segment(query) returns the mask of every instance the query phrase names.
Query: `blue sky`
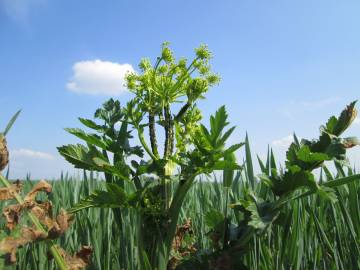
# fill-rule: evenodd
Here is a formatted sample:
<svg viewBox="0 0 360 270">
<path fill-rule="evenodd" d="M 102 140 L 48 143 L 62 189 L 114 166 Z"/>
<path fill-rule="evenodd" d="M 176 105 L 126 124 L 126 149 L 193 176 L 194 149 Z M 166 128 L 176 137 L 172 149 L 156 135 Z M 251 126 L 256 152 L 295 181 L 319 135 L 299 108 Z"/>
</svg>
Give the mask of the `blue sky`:
<svg viewBox="0 0 360 270">
<path fill-rule="evenodd" d="M 124 103 L 132 96 L 120 86 L 122 71 L 129 68 L 137 69 L 137 64 L 142 57 L 156 58 L 162 42 L 169 41 L 177 56 L 192 57 L 194 48 L 205 42 L 214 53 L 213 69 L 221 75 L 222 80 L 218 87 L 213 88 L 199 106 L 204 109 L 205 118 L 223 104 L 227 106 L 232 124 L 238 126 L 232 141 L 242 141 L 247 130 L 255 153 L 263 156 L 269 143 L 274 148 L 281 162 L 291 134 L 295 131 L 301 137 L 311 138 L 318 135 L 318 128 L 331 114 L 338 113 L 347 103 L 360 97 L 360 1 L 210 1 L 140 1 L 0 0 L 0 104 L 1 110 L 0 125 L 4 126 L 14 112 L 21 108 L 22 114 L 8 137 L 11 154 L 11 177 L 24 177 L 28 171 L 36 178 L 57 178 L 62 170 L 73 172 L 57 153 L 56 146 L 77 141 L 64 131 L 64 127 L 79 127 L 77 117 L 92 117 L 94 110 L 112 95 Z M 360 124 L 355 123 L 348 135 L 359 135 Z M 353 149 L 351 156 L 353 162 L 360 162 L 360 152 Z"/>
</svg>

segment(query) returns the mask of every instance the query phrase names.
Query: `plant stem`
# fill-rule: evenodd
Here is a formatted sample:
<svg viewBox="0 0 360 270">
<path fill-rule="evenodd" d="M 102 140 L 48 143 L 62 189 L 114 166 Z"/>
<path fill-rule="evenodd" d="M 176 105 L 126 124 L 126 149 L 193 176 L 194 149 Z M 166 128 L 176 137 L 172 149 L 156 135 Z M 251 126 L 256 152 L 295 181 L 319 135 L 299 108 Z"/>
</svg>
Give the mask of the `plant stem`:
<svg viewBox="0 0 360 270">
<path fill-rule="evenodd" d="M 67 270 L 69 269 L 64 259 L 61 255 L 58 249 L 55 244 L 52 240 L 46 240 L 46 243 L 49 248 L 52 255 L 60 270 Z M 42 232 L 47 234 L 47 232 L 39 221 L 37 217 L 30 212 L 28 211 L 27 210 L 27 214 L 30 219 L 38 230 L 42 231 Z M 0 175 L 0 179 L 3 184 L 8 188 L 12 187 L 11 186 L 11 185 L 7 179 L 1 174 Z M 23 204 L 25 202 L 19 194 L 15 193 L 14 196 L 16 200 L 19 204 Z"/>
<path fill-rule="evenodd" d="M 150 112 L 148 117 L 149 119 L 149 133 L 151 146 L 153 154 L 157 157 L 159 157 L 157 142 L 156 135 L 155 122 L 155 118 L 154 114 Z"/>
<path fill-rule="evenodd" d="M 146 142 L 144 137 L 143 130 L 141 128 L 137 127 L 138 133 L 138 137 L 142 145 L 145 150 L 154 161 L 157 160 L 156 156 L 154 155 L 148 146 Z"/>
<path fill-rule="evenodd" d="M 188 101 L 180 110 L 176 116 L 175 116 L 174 120 L 176 121 L 180 121 L 181 119 L 190 107 L 191 105 L 190 101 Z"/>
<path fill-rule="evenodd" d="M 173 151 L 174 145 L 174 125 L 169 105 L 165 105 L 164 107 L 165 125 L 165 142 L 164 155 L 164 159 L 166 159 L 171 156 Z"/>
</svg>

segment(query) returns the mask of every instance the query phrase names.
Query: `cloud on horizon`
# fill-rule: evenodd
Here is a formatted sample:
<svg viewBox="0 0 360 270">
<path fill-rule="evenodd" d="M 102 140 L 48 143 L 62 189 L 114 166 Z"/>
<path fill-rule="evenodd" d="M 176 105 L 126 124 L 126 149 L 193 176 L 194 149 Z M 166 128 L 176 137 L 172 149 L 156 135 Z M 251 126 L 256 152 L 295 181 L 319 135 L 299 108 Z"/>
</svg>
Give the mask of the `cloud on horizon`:
<svg viewBox="0 0 360 270">
<path fill-rule="evenodd" d="M 77 171 L 73 167 L 72 165 L 67 162 L 57 153 L 48 153 L 39 151 L 35 151 L 30 149 L 19 148 L 10 151 L 10 160 L 9 164 L 10 174 L 10 179 L 25 179 L 27 175 L 31 175 L 31 179 L 59 179 L 61 172 L 68 173 L 73 177 Z"/>
<path fill-rule="evenodd" d="M 11 151 L 10 150 L 11 156 L 11 157 L 15 159 L 20 158 L 26 157 L 27 158 L 43 159 L 48 160 L 53 160 L 54 158 L 52 155 L 44 152 L 29 150 L 31 149 L 26 149 L 20 148 L 22 149 L 15 149 Z"/>
<path fill-rule="evenodd" d="M 271 144 L 273 147 L 284 148 L 288 148 L 293 141 L 293 135 L 288 135 L 288 136 L 275 140 L 272 141 Z"/>
<path fill-rule="evenodd" d="M 129 64 L 121 64 L 107 61 L 103 61 L 98 59 L 98 60 L 76 62 L 73 66 L 73 77 L 66 85 L 68 90 L 78 93 L 96 95 L 117 96 L 127 91 L 125 85 L 125 75 L 129 72 L 134 72 L 133 67 Z"/>
</svg>

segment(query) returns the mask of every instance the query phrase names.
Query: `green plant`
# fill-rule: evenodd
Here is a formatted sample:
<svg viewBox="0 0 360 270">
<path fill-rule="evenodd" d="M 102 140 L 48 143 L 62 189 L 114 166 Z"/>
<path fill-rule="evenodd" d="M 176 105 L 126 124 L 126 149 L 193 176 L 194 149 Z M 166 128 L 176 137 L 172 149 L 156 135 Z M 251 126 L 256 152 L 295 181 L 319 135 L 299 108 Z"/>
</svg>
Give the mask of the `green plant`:
<svg viewBox="0 0 360 270">
<path fill-rule="evenodd" d="M 352 102 L 337 118 L 333 116 L 320 130 L 321 132 L 319 139 L 310 141 L 306 140 L 299 141 L 294 134 L 294 141 L 288 149 L 285 169 L 277 170 L 273 159 L 268 162 L 269 166 L 265 166 L 259 158 L 260 167 L 264 173 L 259 177 L 262 182 L 258 190 L 254 190 L 254 183 L 244 190 L 244 197 L 230 205 L 234 212 L 237 224 L 232 224 L 227 218 L 227 214 L 223 215 L 221 212 L 213 210 L 207 213 L 206 219 L 208 227 L 210 227 L 213 244 L 213 252 L 197 259 L 192 261 L 193 265 L 207 269 L 248 269 L 244 262 L 245 255 L 251 251 L 253 241 L 257 235 L 260 239 L 269 231 L 271 226 L 288 227 L 288 221 L 283 217 L 287 215 L 285 210 L 286 206 L 295 201 L 314 194 L 318 195 L 327 201 L 329 205 L 333 205 L 338 199 L 337 187 L 360 180 L 360 174 L 356 174 L 345 177 L 345 173 L 340 178 L 319 182 L 315 180 L 314 170 L 321 167 L 327 174 L 331 175 L 325 165 L 325 161 L 334 161 L 338 169 L 343 165 L 349 166 L 346 159 L 346 149 L 359 145 L 357 138 L 341 138 L 340 136 L 350 125 L 356 117 L 355 102 Z M 321 241 L 323 241 L 329 250 L 331 256 L 335 259 L 335 254 L 318 219 L 314 214 L 314 210 L 307 205 L 306 210 L 312 217 L 320 234 L 322 234 Z M 247 169 L 253 179 L 251 157 L 247 139 Z M 228 182 L 227 175 L 224 175 L 224 184 Z"/>
<path fill-rule="evenodd" d="M 189 64 L 185 58 L 176 61 L 167 43 L 163 43 L 161 54 L 153 65 L 148 59 L 144 59 L 139 63 L 140 74 L 133 73 L 127 75 L 127 87 L 135 96 L 125 107 L 121 108 L 119 102 L 111 99 L 95 112 L 95 118 L 102 120 L 101 125 L 89 119 L 80 118 L 80 122 L 97 133 L 87 133 L 80 129 L 66 129 L 72 134 L 85 141 L 87 145 L 66 145 L 58 148 L 60 154 L 77 168 L 93 171 L 105 172 L 106 190 L 97 190 L 73 207 L 72 212 L 93 207 L 113 208 L 116 222 L 122 234 L 124 225 L 123 217 L 132 211 L 136 212 L 138 220 L 137 225 L 137 240 L 139 249 L 140 267 L 144 269 L 166 269 L 176 231 L 179 215 L 186 196 L 198 176 L 211 173 L 216 170 L 235 170 L 240 168 L 233 158 L 228 158 L 243 145 L 239 144 L 228 147 L 224 146 L 235 127 L 225 130 L 228 123 L 225 107 L 221 107 L 210 119 L 210 130 L 201 124 L 201 113 L 196 104 L 197 100 L 202 99 L 211 86 L 219 82 L 219 77 L 211 72 L 209 62 L 211 54 L 205 45 L 195 50 L 196 56 Z M 134 131 L 141 145 L 130 146 L 131 138 Z M 160 128 L 164 133 L 164 141 L 162 149 L 158 142 Z M 147 129 L 149 134 L 147 141 L 144 134 Z M 178 112 L 173 112 L 178 106 Z M 109 153 L 113 154 L 111 159 Z M 122 254 L 121 259 L 125 259 Z"/>
</svg>

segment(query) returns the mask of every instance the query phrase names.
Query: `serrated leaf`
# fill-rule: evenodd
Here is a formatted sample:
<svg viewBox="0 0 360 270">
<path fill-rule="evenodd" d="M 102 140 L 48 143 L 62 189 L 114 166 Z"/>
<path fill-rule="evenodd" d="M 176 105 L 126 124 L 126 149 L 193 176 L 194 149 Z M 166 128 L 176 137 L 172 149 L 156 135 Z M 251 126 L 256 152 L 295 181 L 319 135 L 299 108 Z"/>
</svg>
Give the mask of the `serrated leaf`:
<svg viewBox="0 0 360 270">
<path fill-rule="evenodd" d="M 221 161 L 216 161 L 213 167 L 211 168 L 214 170 L 237 170 L 241 169 L 241 166 L 240 166 L 233 161 L 229 160 L 219 160 Z"/>
<path fill-rule="evenodd" d="M 308 163 L 321 162 L 326 160 L 330 160 L 330 157 L 327 155 L 323 153 L 316 153 L 311 152 L 309 146 L 305 145 L 298 150 L 297 154 L 297 158 L 302 161 Z"/>
<path fill-rule="evenodd" d="M 105 126 L 99 125 L 97 124 L 93 121 L 92 120 L 79 117 L 80 118 L 78 118 L 81 123 L 87 127 L 93 129 L 97 131 L 103 132 L 105 130 Z"/>
<path fill-rule="evenodd" d="M 82 130 L 78 128 L 65 128 L 66 131 L 75 136 L 83 140 L 87 143 L 92 145 L 100 147 L 102 149 L 107 150 L 108 148 L 108 143 L 104 142 L 101 137 L 95 134 L 88 134 L 86 133 Z"/>
<path fill-rule="evenodd" d="M 80 202 L 74 206 L 69 210 L 70 213 L 74 213 L 80 211 L 84 209 L 97 207 L 100 208 L 116 208 L 127 207 L 128 196 L 122 188 L 115 184 L 108 183 L 106 186 L 107 187 L 107 191 L 101 190 L 96 190 L 89 196 L 80 200 Z"/>
<path fill-rule="evenodd" d="M 101 152 L 94 147 L 89 147 L 89 148 L 79 144 L 75 145 L 69 145 L 63 146 L 58 148 L 59 153 L 69 162 L 75 166 L 75 168 L 102 172 L 106 172 L 111 173 L 117 176 L 126 181 L 130 181 L 127 176 L 123 174 L 123 172 L 116 167 L 111 165 L 104 156 Z"/>
<path fill-rule="evenodd" d="M 207 226 L 212 229 L 214 229 L 220 224 L 224 222 L 224 216 L 221 212 L 214 209 L 211 209 L 210 211 L 205 214 L 204 221 L 206 225 Z"/>
<path fill-rule="evenodd" d="M 357 115 L 357 112 L 355 108 L 356 101 L 355 101 L 351 103 L 341 112 L 336 124 L 333 128 L 333 130 L 332 134 L 336 135 L 337 136 L 341 135 L 350 125 L 353 122 Z"/>
</svg>

